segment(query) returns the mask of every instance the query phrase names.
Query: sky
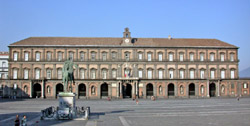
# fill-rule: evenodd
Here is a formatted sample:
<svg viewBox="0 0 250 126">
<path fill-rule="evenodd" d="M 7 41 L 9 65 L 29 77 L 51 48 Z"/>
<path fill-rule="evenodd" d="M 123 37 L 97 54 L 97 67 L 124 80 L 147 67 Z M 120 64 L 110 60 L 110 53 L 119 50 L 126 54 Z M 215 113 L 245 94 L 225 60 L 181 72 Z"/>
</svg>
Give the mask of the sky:
<svg viewBox="0 0 250 126">
<path fill-rule="evenodd" d="M 17 41 L 30 37 L 50 37 L 121 37 L 125 27 L 129 27 L 132 37 L 161 38 L 167 38 L 169 34 L 174 38 L 214 38 L 234 45 L 239 47 L 240 70 L 250 67 L 250 57 L 246 55 L 250 54 L 250 0 L 0 0 L 0 51 L 8 51 L 8 45 Z"/>
</svg>

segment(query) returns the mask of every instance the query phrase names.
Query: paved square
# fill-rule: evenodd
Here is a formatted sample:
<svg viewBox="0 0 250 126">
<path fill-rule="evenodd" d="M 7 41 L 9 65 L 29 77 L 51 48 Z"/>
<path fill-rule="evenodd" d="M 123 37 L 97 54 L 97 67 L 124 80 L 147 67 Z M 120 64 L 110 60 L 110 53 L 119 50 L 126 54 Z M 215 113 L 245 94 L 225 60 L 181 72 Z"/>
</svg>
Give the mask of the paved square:
<svg viewBox="0 0 250 126">
<path fill-rule="evenodd" d="M 239 102 L 234 98 L 225 98 L 221 99 L 217 98 L 210 99 L 168 99 L 152 101 L 148 100 L 139 100 L 139 105 L 136 105 L 135 101 L 129 99 L 106 101 L 108 100 L 77 100 L 76 102 L 77 106 L 91 106 L 91 116 L 89 120 L 72 120 L 66 121 L 62 120 L 48 121 L 44 121 L 40 120 L 40 112 L 41 110 L 51 106 L 58 106 L 58 100 L 38 99 L 28 99 L 14 100 L 0 99 L 0 125 L 8 126 L 12 126 L 14 124 L 15 116 L 16 114 L 23 115 L 27 115 L 29 125 L 36 125 L 40 126 L 44 125 L 63 126 L 73 125 L 76 126 L 124 126 L 172 126 L 224 126 L 222 125 L 231 126 L 250 126 L 250 98 L 241 98 Z"/>
</svg>

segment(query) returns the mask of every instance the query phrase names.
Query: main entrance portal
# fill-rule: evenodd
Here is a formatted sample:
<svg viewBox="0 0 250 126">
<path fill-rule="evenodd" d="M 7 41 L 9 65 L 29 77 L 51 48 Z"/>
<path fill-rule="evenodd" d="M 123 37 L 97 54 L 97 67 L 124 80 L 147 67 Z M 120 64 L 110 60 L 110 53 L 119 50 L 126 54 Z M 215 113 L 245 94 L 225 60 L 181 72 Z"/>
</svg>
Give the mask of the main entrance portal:
<svg viewBox="0 0 250 126">
<path fill-rule="evenodd" d="M 132 98 L 132 85 L 130 84 L 123 84 L 122 89 L 123 87 L 123 98 Z"/>
</svg>

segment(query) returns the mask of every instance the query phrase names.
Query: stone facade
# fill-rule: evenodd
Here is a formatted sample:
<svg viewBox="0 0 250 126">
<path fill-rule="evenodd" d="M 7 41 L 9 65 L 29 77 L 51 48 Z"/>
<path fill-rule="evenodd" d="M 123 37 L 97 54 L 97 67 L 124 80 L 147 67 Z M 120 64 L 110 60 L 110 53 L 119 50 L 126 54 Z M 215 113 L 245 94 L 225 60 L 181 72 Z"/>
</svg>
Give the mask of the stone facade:
<svg viewBox="0 0 250 126">
<path fill-rule="evenodd" d="M 110 97 L 111 98 L 134 98 L 137 96 L 140 98 L 149 98 L 153 96 L 157 98 L 166 98 L 213 97 L 226 97 L 249 96 L 250 79 L 240 79 L 238 68 L 238 47 L 229 44 L 218 40 L 210 39 L 176 39 L 169 37 L 164 39 L 146 38 L 132 38 L 128 28 L 126 28 L 122 38 L 55 38 L 51 37 L 47 38 L 30 38 L 14 43 L 9 46 L 9 81 L 1 83 L 7 86 L 5 95 L 15 95 L 18 97 L 31 97 L 56 98 L 57 94 L 63 90 L 62 79 L 62 69 L 64 61 L 69 58 L 79 67 L 74 72 L 76 84 L 72 87 L 78 98 L 97 99 Z"/>
</svg>

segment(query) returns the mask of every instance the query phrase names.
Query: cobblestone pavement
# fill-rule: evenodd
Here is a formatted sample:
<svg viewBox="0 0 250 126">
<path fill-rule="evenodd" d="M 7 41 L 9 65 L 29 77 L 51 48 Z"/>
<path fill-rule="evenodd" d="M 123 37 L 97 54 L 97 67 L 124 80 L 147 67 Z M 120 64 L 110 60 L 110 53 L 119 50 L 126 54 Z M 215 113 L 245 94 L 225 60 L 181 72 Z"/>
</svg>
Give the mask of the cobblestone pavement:
<svg viewBox="0 0 250 126">
<path fill-rule="evenodd" d="M 20 99 L 16 100 L 0 99 L 0 126 L 13 126 L 16 114 L 20 114 L 18 116 L 27 115 L 29 125 L 40 126 L 46 125 L 61 126 L 66 126 L 70 125 L 81 126 L 183 126 L 246 126 L 250 126 L 250 98 L 241 98 L 239 102 L 234 98 L 213 98 L 209 99 L 168 99 L 152 101 L 148 100 L 139 100 L 139 106 L 133 100 L 129 99 L 106 101 L 108 100 L 77 100 L 76 103 L 77 106 L 91 106 L 91 115 L 89 120 L 71 120 L 67 121 L 63 120 L 46 121 L 40 120 L 40 112 L 41 110 L 51 106 L 58 106 L 58 100 L 38 99 Z"/>
</svg>

